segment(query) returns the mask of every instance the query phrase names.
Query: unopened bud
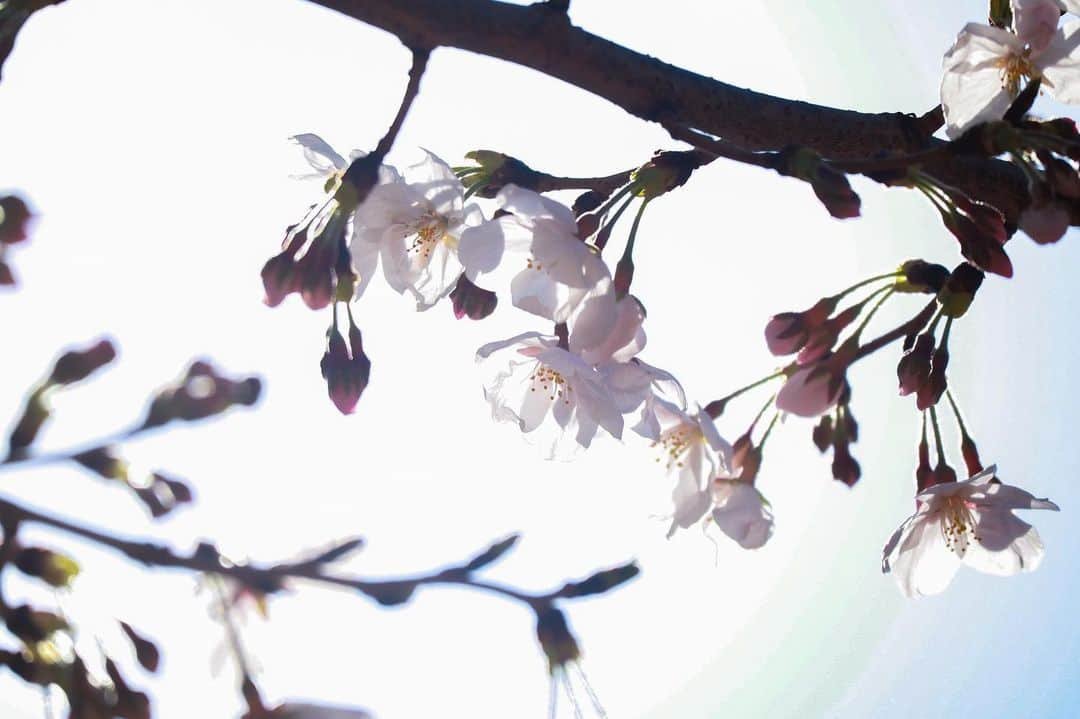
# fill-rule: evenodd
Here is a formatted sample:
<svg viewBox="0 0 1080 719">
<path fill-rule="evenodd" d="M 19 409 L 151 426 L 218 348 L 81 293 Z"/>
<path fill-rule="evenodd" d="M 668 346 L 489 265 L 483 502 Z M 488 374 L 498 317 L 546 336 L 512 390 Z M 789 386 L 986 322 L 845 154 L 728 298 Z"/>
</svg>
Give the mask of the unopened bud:
<svg viewBox="0 0 1080 719">
<path fill-rule="evenodd" d="M 24 201 L 17 196 L 9 195 L 0 197 L 0 245 L 11 245 L 25 241 L 28 236 L 28 227 L 32 214 Z"/>
<path fill-rule="evenodd" d="M 861 477 L 861 469 L 858 463 L 850 453 L 847 443 L 838 443 L 834 448 L 834 455 L 831 467 L 833 478 L 842 482 L 849 487 L 853 486 Z"/>
<path fill-rule="evenodd" d="M 786 158 L 786 166 L 780 169 L 781 174 L 797 177 L 811 184 L 814 193 L 834 218 L 845 219 L 859 216 L 861 209 L 861 199 L 852 189 L 845 174 L 834 169 L 826 164 L 818 153 L 806 147 L 794 147 L 781 152 L 781 157 Z"/>
<path fill-rule="evenodd" d="M 937 299 L 945 316 L 955 318 L 963 316 L 967 311 L 984 279 L 984 273 L 969 263 L 962 263 L 954 269 L 944 287 L 938 294 Z"/>
<path fill-rule="evenodd" d="M 811 308 L 802 312 L 785 312 L 773 316 L 765 327 L 765 338 L 770 352 L 777 356 L 792 354 L 800 350 L 808 341 L 810 332 L 823 325 L 836 308 L 838 301 L 835 297 L 827 297 L 820 300 Z"/>
<path fill-rule="evenodd" d="M 33 644 L 47 639 L 56 632 L 68 629 L 68 624 L 64 619 L 55 613 L 41 610 L 35 610 L 26 604 L 11 609 L 6 613 L 5 620 L 6 627 L 12 634 L 28 644 Z"/>
<path fill-rule="evenodd" d="M 494 292 L 480 287 L 471 282 L 463 273 L 457 281 L 454 289 L 450 294 L 451 303 L 454 314 L 457 319 L 468 317 L 473 320 L 481 320 L 492 314 L 497 306 L 497 297 Z"/>
<path fill-rule="evenodd" d="M 629 257 L 625 256 L 616 263 L 616 271 L 613 280 L 613 284 L 617 298 L 625 297 L 629 292 L 632 283 L 634 271 L 634 263 Z"/>
<path fill-rule="evenodd" d="M 370 371 L 370 361 L 363 352 L 361 335 L 359 329 L 352 325 L 348 345 L 337 327 L 332 327 L 327 336 L 327 348 L 320 363 L 321 374 L 327 382 L 329 397 L 340 412 L 347 415 L 352 413 L 368 383 Z"/>
<path fill-rule="evenodd" d="M 930 263 L 920 259 L 913 259 L 902 264 L 900 269 L 902 274 L 897 280 L 894 289 L 899 292 L 916 292 L 930 294 L 935 294 L 943 288 L 950 275 L 949 269 L 939 264 Z"/>
<path fill-rule="evenodd" d="M 107 339 L 101 339 L 90 347 L 84 350 L 75 350 L 67 351 L 58 358 L 55 364 L 47 383 L 55 385 L 70 385 L 86 378 L 95 371 L 113 361 L 117 355 L 113 343 Z"/>
<path fill-rule="evenodd" d="M 946 347 L 940 346 L 933 352 L 931 360 L 931 369 L 926 381 L 916 392 L 916 405 L 918 409 L 923 410 L 937 404 L 947 388 L 946 370 L 949 359 L 949 354 Z"/>
<path fill-rule="evenodd" d="M 608 198 L 609 194 L 599 192 L 595 190 L 588 190 L 577 197 L 573 203 L 572 210 L 575 216 L 579 217 L 600 207 Z"/>
<path fill-rule="evenodd" d="M 641 572 L 636 563 L 632 562 L 615 568 L 597 572 L 586 579 L 579 582 L 569 582 L 556 594 L 561 597 L 573 598 L 605 593 L 636 577 Z"/>
<path fill-rule="evenodd" d="M 969 478 L 983 471 L 984 468 L 980 460 L 975 442 L 965 433 L 961 442 L 961 451 L 967 470 Z"/>
<path fill-rule="evenodd" d="M 552 606 L 537 609 L 537 637 L 543 651 L 549 662 L 549 670 L 553 672 L 567 664 L 578 660 L 581 655 L 578 645 L 568 626 L 566 619 L 562 611 Z"/>
<path fill-rule="evenodd" d="M 693 171 L 702 165 L 705 159 L 697 150 L 689 151 L 667 151 L 658 153 L 648 162 L 632 173 L 631 180 L 636 195 L 648 199 L 652 199 L 668 192 L 686 183 Z"/>
<path fill-rule="evenodd" d="M 28 547 L 19 550 L 15 557 L 14 564 L 22 572 L 28 576 L 39 578 L 54 588 L 64 588 L 69 586 L 79 572 L 79 565 L 72 559 L 62 554 L 47 549 L 35 547 Z"/>
<path fill-rule="evenodd" d="M 902 357 L 897 366 L 897 372 L 899 383 L 899 394 L 905 396 L 921 390 L 928 382 L 931 370 L 931 359 L 934 349 L 934 336 L 928 332 L 919 335 L 912 346 Z"/>
<path fill-rule="evenodd" d="M 823 415 L 818 423 L 814 428 L 812 434 L 812 439 L 815 446 L 823 453 L 833 444 L 833 423 L 831 415 Z"/>
<path fill-rule="evenodd" d="M 126 462 L 113 454 L 111 447 L 98 447 L 72 456 L 72 460 L 87 469 L 106 479 L 126 481 L 128 476 L 128 467 Z"/>
</svg>

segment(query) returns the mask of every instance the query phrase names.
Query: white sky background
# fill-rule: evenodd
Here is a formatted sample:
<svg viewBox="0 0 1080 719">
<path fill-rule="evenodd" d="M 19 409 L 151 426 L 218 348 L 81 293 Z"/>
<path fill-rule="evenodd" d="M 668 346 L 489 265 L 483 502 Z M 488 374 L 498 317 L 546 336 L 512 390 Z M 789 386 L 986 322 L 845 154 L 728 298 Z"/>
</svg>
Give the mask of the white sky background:
<svg viewBox="0 0 1080 719">
<path fill-rule="evenodd" d="M 108 333 L 122 348 L 118 367 L 62 399 L 43 442 L 59 448 L 130 423 L 154 388 L 175 376 L 192 356 L 208 356 L 228 372 L 261 374 L 267 389 L 260 407 L 140 443 L 126 451 L 130 459 L 192 480 L 198 505 L 156 525 L 124 492 L 62 467 L 3 476 L 5 492 L 125 535 L 157 535 L 183 548 L 211 536 L 228 552 L 270 561 L 359 532 L 370 544 L 345 569 L 368 575 L 412 573 L 459 561 L 511 531 L 524 533 L 518 548 L 488 573 L 494 579 L 540 590 L 637 556 L 641 578 L 611 595 L 565 607 L 586 653 L 585 667 L 612 717 L 716 716 L 908 716 L 914 703 L 927 715 L 1015 716 L 1006 703 L 1022 696 L 1027 716 L 1067 716 L 1080 643 L 1072 611 L 1079 541 L 1066 518 L 1079 501 L 1074 427 L 1075 290 L 1064 268 L 1080 259 L 1073 236 L 1048 249 L 1019 236 L 1009 247 L 1018 277 L 986 282 L 972 313 L 954 328 L 951 377 L 984 455 L 1011 480 L 1062 504 L 1062 515 L 1035 517 L 1049 550 L 1041 571 L 1006 581 L 963 572 L 943 598 L 907 603 L 878 571 L 881 544 L 910 510 L 917 413 L 893 391 L 896 354 L 883 352 L 853 377 L 864 479 L 853 491 L 837 484 L 808 439 L 813 422 L 792 420 L 773 434 L 759 483 L 777 515 L 777 532 L 766 548 L 749 554 L 721 537 L 719 551 L 696 530 L 663 540 L 669 490 L 646 443 L 602 441 L 573 463 L 545 463 L 511 426 L 492 426 L 472 358 L 476 346 L 542 326 L 508 304 L 484 322 L 455 321 L 446 306 L 417 315 L 411 302 L 375 282 L 356 308 L 374 371 L 356 415 L 343 419 L 328 401 L 318 365 L 328 313 L 312 313 L 293 298 L 273 311 L 263 306 L 259 269 L 319 189 L 287 179 L 303 162 L 285 137 L 316 131 L 341 150 L 374 146 L 398 106 L 409 58 L 393 37 L 297 0 L 155 3 L 75 0 L 36 16 L 23 32 L 0 85 L 0 188 L 22 189 L 42 215 L 32 242 L 13 256 L 23 287 L 2 297 L 5 344 L 0 401 L 13 408 L 61 347 Z M 648 309 L 646 360 L 676 373 L 692 397 L 706 403 L 774 367 L 760 336 L 765 320 L 916 256 L 954 265 L 958 253 L 929 206 L 912 195 L 859 182 L 864 217 L 843 223 L 831 220 L 806 186 L 754 169 L 717 161 L 649 209 L 637 244 L 635 290 Z M 527 611 L 496 598 L 457 589 L 425 589 L 405 608 L 384 611 L 362 597 L 304 587 L 271 603 L 271 623 L 252 620 L 245 635 L 267 697 L 303 697 L 369 708 L 379 716 L 543 717 L 549 684 Z M 572 18 L 588 30 L 679 65 L 759 90 L 868 111 L 927 111 L 936 101 L 940 56 L 964 21 L 984 17 L 982 3 L 907 3 L 905 10 L 862 2 L 668 3 L 575 0 Z M 425 146 L 454 164 L 475 147 L 498 149 L 559 175 L 603 175 L 641 163 L 657 148 L 677 147 L 662 131 L 570 86 L 521 68 L 455 51 L 438 50 L 390 161 L 409 165 Z M 86 569 L 66 607 L 124 655 L 107 616 L 123 618 L 159 641 L 166 654 L 161 678 L 131 678 L 152 690 L 163 718 L 236 715 L 239 704 L 231 666 L 212 672 L 211 657 L 222 636 L 186 574 L 143 572 L 110 555 L 49 536 L 50 546 L 70 547 Z M 41 698 L 0 674 L 4 718 L 41 717 Z M 720 429 L 736 437 L 767 395 L 733 404 Z M 899 298 L 877 327 L 916 311 L 922 300 Z"/>
</svg>

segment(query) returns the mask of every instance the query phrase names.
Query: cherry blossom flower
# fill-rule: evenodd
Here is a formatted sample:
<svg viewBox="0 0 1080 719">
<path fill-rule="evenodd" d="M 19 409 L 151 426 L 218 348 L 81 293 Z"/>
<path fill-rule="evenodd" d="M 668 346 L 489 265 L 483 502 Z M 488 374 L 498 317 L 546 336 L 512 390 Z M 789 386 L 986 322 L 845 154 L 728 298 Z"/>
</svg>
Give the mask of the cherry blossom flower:
<svg viewBox="0 0 1080 719">
<path fill-rule="evenodd" d="M 537 193 L 509 184 L 499 192 L 496 199 L 504 214 L 492 220 L 468 229 L 462 235 L 458 254 L 469 278 L 474 281 L 491 274 L 512 274 L 510 281 L 512 301 L 516 307 L 557 323 L 574 322 L 580 345 L 595 345 L 608 335 L 614 323 L 614 290 L 609 270 L 596 251 L 578 237 L 577 225 L 570 209 Z"/>
<path fill-rule="evenodd" d="M 746 549 L 757 549 L 764 545 L 773 534 L 773 516 L 764 498 L 751 482 L 735 478 L 716 477 L 712 482 L 712 499 L 713 507 L 710 517 L 723 533 Z"/>
<path fill-rule="evenodd" d="M 848 360 L 838 353 L 810 365 L 803 366 L 790 375 L 777 394 L 776 405 L 780 410 L 804 417 L 815 417 L 825 412 L 838 401 L 843 392 Z"/>
<path fill-rule="evenodd" d="M 712 420 L 704 411 L 698 410 L 691 414 L 667 403 L 658 403 L 662 431 L 654 446 L 660 448 L 661 456 L 656 460 L 663 463 L 669 476 L 674 474 L 676 483 L 672 496 L 674 508 L 668 538 L 680 528 L 688 528 L 700 520 L 709 510 L 713 503 L 711 481 L 718 476 L 730 476 L 729 468 L 732 449 L 730 444 L 720 436 Z"/>
<path fill-rule="evenodd" d="M 1019 93 L 1021 80 L 1041 78 L 1043 88 L 1061 102 L 1076 103 L 1080 98 L 1080 22 L 1070 22 L 1048 34 L 1045 11 L 1029 1 L 1030 10 L 1020 13 L 1016 32 L 974 23 L 967 24 L 945 56 L 941 95 L 948 137 L 954 138 L 976 124 L 1001 118 Z"/>
<path fill-rule="evenodd" d="M 492 418 L 498 421 L 517 423 L 522 432 L 529 434 L 546 424 L 549 431 L 541 434 L 541 442 L 548 458 L 567 457 L 579 447 L 588 447 L 601 427 L 616 438 L 622 438 L 623 418 L 597 371 L 577 355 L 558 346 L 558 338 L 532 332 L 485 345 L 476 352 L 478 361 L 499 359 L 498 370 L 492 379 L 485 384 L 484 393 L 492 408 Z"/>
<path fill-rule="evenodd" d="M 464 187 L 446 163 L 429 152 L 423 161 L 406 169 L 403 177 L 376 185 L 357 211 L 356 221 L 357 229 L 352 249 L 355 264 L 374 264 L 373 253 L 378 252 L 386 279 L 392 288 L 403 294 L 407 291 L 415 297 L 418 311 L 428 309 L 453 290 L 463 268 L 458 258 L 458 243 L 464 230 L 484 221 L 478 205 L 464 203 Z"/>
<path fill-rule="evenodd" d="M 1060 509 L 1051 501 L 1036 498 L 1027 491 L 995 481 L 995 467 L 991 466 L 967 480 L 934 485 L 916 495 L 917 511 L 898 528 L 884 548 L 882 568 L 884 573 L 893 573 L 901 591 L 908 598 L 937 594 L 945 589 L 962 563 L 984 573 L 1006 576 L 1037 569 L 1042 559 L 1045 549 L 1036 529 L 1013 514 L 1015 509 Z"/>
</svg>

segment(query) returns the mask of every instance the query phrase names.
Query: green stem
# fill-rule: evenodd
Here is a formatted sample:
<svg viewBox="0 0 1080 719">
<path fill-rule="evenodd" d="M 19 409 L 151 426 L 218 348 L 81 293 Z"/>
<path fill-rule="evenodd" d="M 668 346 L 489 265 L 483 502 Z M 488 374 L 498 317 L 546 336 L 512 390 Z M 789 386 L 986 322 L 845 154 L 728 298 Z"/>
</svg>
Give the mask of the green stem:
<svg viewBox="0 0 1080 719">
<path fill-rule="evenodd" d="M 970 439 L 970 436 L 964 423 L 958 405 L 949 389 L 946 389 L 946 396 L 952 409 L 960 431 L 962 438 Z"/>
<path fill-rule="evenodd" d="M 934 433 L 938 457 L 938 464 L 945 464 L 945 453 L 937 416 L 936 410 L 934 406 L 930 406 L 929 412 Z"/>
<path fill-rule="evenodd" d="M 851 337 L 857 342 L 866 327 L 879 309 L 895 292 L 895 287 L 890 286 L 881 288 L 866 298 L 863 302 L 867 302 L 877 294 L 884 293 L 882 297 L 877 301 L 869 311 Z"/>
</svg>

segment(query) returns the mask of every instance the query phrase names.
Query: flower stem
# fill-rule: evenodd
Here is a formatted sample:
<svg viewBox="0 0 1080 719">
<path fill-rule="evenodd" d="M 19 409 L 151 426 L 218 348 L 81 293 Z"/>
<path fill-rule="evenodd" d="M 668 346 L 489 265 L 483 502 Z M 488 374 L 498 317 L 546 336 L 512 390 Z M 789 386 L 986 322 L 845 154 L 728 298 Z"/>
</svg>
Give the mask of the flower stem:
<svg viewBox="0 0 1080 719">
<path fill-rule="evenodd" d="M 833 296 L 833 299 L 838 301 L 856 290 L 869 284 L 883 280 L 896 278 L 902 274 L 902 270 L 897 270 L 892 272 L 874 276 L 856 283 Z"/>
<path fill-rule="evenodd" d="M 706 406 L 705 410 L 707 414 L 714 419 L 722 414 L 724 407 L 728 401 L 767 382 L 786 375 L 785 370 L 781 369 L 772 374 L 755 381 L 724 396 L 711 402 Z"/>
<path fill-rule="evenodd" d="M 882 287 L 866 298 L 863 302 L 867 302 L 877 294 L 884 293 L 882 297 L 877 301 L 869 311 L 851 337 L 857 342 L 859 337 L 883 303 L 895 293 L 895 287 Z"/>
<path fill-rule="evenodd" d="M 946 389 L 945 393 L 954 414 L 962 438 L 970 439 L 970 436 L 964 423 L 959 407 L 952 394 L 950 389 Z"/>
<path fill-rule="evenodd" d="M 929 409 L 932 427 L 934 432 L 935 442 L 937 450 L 939 464 L 944 464 L 946 460 L 945 457 L 945 452 L 939 426 L 936 409 L 933 405 Z"/>
</svg>

